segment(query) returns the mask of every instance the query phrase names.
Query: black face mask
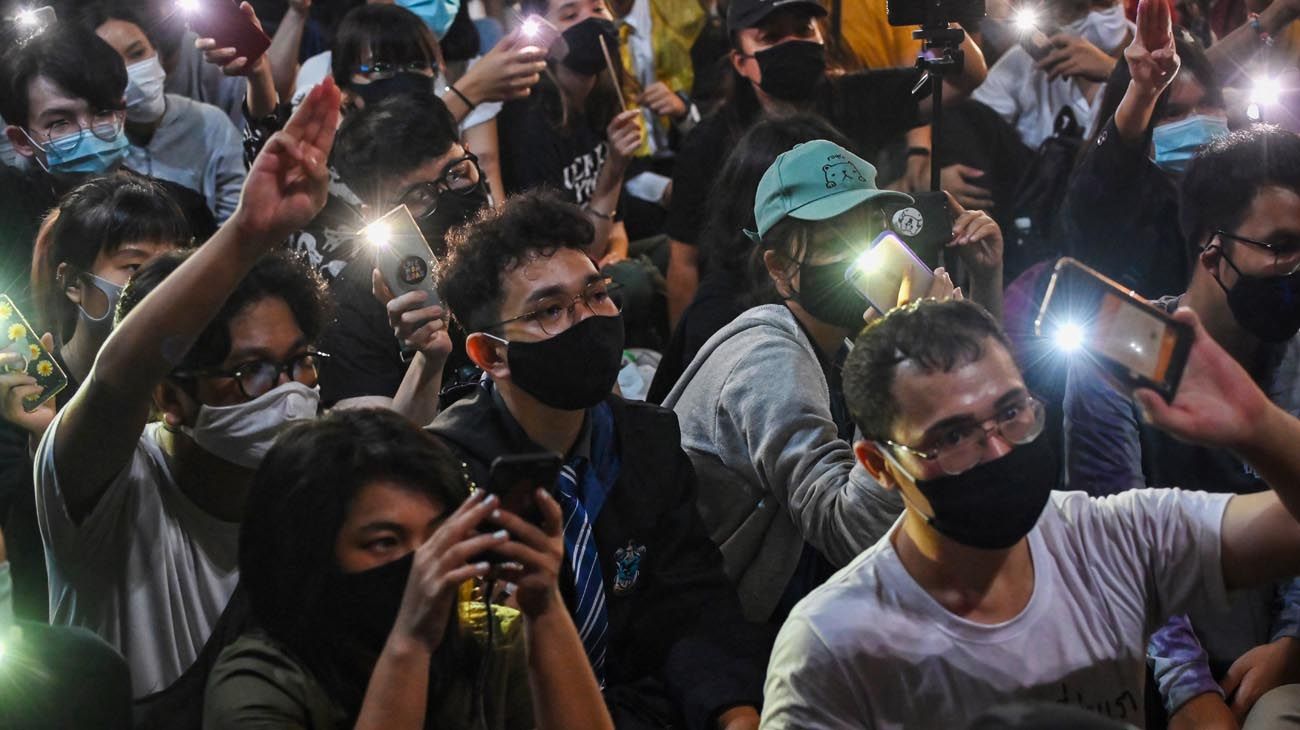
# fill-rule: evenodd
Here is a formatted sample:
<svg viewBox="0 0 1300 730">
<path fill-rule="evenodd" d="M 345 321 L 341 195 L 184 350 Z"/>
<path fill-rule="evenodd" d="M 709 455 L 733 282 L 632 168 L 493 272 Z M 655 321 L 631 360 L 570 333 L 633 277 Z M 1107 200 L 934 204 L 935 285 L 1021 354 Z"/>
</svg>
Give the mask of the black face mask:
<svg viewBox="0 0 1300 730">
<path fill-rule="evenodd" d="M 849 259 L 841 262 L 821 265 L 799 264 L 800 288 L 793 298 L 810 314 L 823 322 L 848 329 L 859 330 L 864 326 L 864 315 L 868 305 L 864 297 L 846 282 L 845 274 L 853 260 Z"/>
<path fill-rule="evenodd" d="M 606 67 L 605 56 L 600 44 L 600 38 L 603 37 L 612 57 L 617 53 L 619 40 L 617 29 L 611 21 L 596 17 L 590 17 L 564 31 L 562 35 L 568 46 L 569 50 L 562 63 L 576 73 L 586 76 L 594 76 Z"/>
<path fill-rule="evenodd" d="M 1238 274 L 1238 281 L 1228 290 L 1216 276 L 1216 281 L 1225 289 L 1228 306 L 1238 324 L 1249 333 L 1267 343 L 1279 343 L 1292 338 L 1300 331 L 1300 272 L 1274 277 L 1245 276 L 1224 254 L 1224 259 Z"/>
<path fill-rule="evenodd" d="M 1037 522 L 1058 480 L 1058 459 L 1048 440 L 1041 435 L 1032 442 L 1016 447 L 1000 459 L 980 464 L 960 474 L 916 481 L 917 488 L 930 502 L 934 515 L 926 519 L 936 531 L 959 543 L 970 547 L 993 550 L 1010 548 L 1027 535 Z"/>
<path fill-rule="evenodd" d="M 789 101 L 802 101 L 811 98 L 825 74 L 826 68 L 825 48 L 823 44 L 809 41 L 788 41 L 753 54 L 761 73 L 760 88 L 773 98 Z"/>
<path fill-rule="evenodd" d="M 591 316 L 557 335 L 537 342 L 512 341 L 508 343 L 507 356 L 512 381 L 524 391 L 542 403 L 556 409 L 572 411 L 590 408 L 602 402 L 612 391 L 621 367 L 624 333 L 622 316 Z"/>
<path fill-rule="evenodd" d="M 480 182 L 466 191 L 445 190 L 438 195 L 434 209 L 417 221 L 418 226 L 431 247 L 440 257 L 445 249 L 445 236 L 448 231 L 469 221 L 482 209 L 490 204 L 487 185 L 480 170 Z"/>
<path fill-rule="evenodd" d="M 374 568 L 357 573 L 337 572 L 328 579 L 324 598 L 325 608 L 335 629 L 354 638 L 361 647 L 377 654 L 381 651 L 397 618 L 413 564 L 414 552 L 399 559 Z"/>
<path fill-rule="evenodd" d="M 367 106 L 372 106 L 391 96 L 420 94 L 434 94 L 434 79 L 419 73 L 407 71 L 402 71 L 387 79 L 382 79 L 363 84 L 352 83 L 349 88 L 362 99 Z"/>
</svg>

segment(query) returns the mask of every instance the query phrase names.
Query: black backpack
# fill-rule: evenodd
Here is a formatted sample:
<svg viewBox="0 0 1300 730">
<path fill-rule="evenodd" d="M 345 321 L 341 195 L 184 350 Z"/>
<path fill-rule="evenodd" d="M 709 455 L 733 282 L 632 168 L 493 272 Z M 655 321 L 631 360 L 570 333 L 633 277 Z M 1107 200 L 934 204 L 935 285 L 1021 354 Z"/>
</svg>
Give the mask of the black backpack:
<svg viewBox="0 0 1300 730">
<path fill-rule="evenodd" d="M 1063 254 L 1062 239 L 1058 222 L 1073 168 L 1083 143 L 1083 129 L 1078 123 L 1072 110 L 1068 107 L 1061 110 L 1055 121 L 1053 134 L 1043 141 L 1018 184 L 1012 199 L 1011 214 L 1004 219 L 1009 223 L 1004 229 L 1005 244 L 1004 257 L 1005 276 L 1010 280 L 1040 261 L 1055 258 Z"/>
</svg>

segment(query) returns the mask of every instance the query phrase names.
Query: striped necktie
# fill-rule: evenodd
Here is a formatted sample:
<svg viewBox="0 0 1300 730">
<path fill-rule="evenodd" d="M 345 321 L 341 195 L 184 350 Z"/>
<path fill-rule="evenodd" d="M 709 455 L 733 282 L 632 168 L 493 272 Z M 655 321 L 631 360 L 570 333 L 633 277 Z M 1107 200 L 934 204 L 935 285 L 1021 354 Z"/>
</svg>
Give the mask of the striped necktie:
<svg viewBox="0 0 1300 730">
<path fill-rule="evenodd" d="M 578 483 L 589 467 L 586 458 L 579 457 L 563 467 L 556 481 L 565 521 L 564 532 L 565 548 L 574 577 L 575 600 L 573 617 L 590 663 L 602 689 L 605 684 L 605 668 L 608 621 L 605 593 L 596 544 L 587 511 L 579 496 Z"/>
</svg>

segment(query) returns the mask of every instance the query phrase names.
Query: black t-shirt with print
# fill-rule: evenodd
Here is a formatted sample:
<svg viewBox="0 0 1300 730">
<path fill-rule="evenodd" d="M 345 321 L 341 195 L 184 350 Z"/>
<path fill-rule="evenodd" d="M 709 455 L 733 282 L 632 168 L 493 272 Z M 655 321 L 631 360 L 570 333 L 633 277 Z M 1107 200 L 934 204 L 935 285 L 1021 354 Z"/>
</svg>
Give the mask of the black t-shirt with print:
<svg viewBox="0 0 1300 730">
<path fill-rule="evenodd" d="M 910 92 L 920 78 L 920 70 L 907 68 L 859 72 L 826 79 L 815 94 L 811 110 L 825 118 L 853 143 L 853 152 L 873 163 L 882 148 L 908 130 L 921 124 L 919 102 L 925 95 L 925 89 L 915 96 Z M 709 200 L 713 184 L 744 129 L 734 130 L 726 110 L 719 110 L 695 128 L 684 142 L 674 169 L 672 201 L 665 230 L 673 240 L 692 245 L 697 245 L 707 220 Z M 746 129 L 761 117 L 757 112 L 741 124 Z"/>
</svg>

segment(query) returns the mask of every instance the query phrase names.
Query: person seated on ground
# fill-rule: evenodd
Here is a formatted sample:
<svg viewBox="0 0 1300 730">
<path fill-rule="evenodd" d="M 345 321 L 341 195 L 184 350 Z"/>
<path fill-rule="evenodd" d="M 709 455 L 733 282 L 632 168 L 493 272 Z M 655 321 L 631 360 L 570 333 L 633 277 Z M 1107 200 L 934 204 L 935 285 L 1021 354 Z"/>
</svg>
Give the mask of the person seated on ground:
<svg viewBox="0 0 1300 730">
<path fill-rule="evenodd" d="M 21 618 L 44 621 L 48 619 L 49 599 L 44 553 L 37 525 L 32 478 L 31 444 L 38 442 L 58 407 L 67 404 L 85 379 L 100 348 L 110 332 L 117 301 L 130 275 L 156 254 L 189 245 L 192 240 L 184 216 L 161 185 L 124 170 L 105 177 L 93 179 L 68 193 L 46 219 L 36 240 L 31 279 L 36 305 L 28 314 L 37 334 L 50 333 L 44 344 L 69 381 L 48 406 L 26 411 L 22 398 L 40 392 L 35 379 L 23 372 L 0 373 L 0 398 L 5 423 L 0 428 L 0 517 L 10 538 L 10 561 L 14 576 L 16 607 Z M 0 348 L 0 369 L 25 364 L 32 355 L 16 350 L 27 345 L 25 337 Z"/>
<path fill-rule="evenodd" d="M 0 269 L 13 279 L 5 284 L 20 282 L 31 269 L 31 255 L 36 234 L 45 213 L 56 206 L 61 196 L 92 177 L 112 172 L 122 166 L 131 146 L 124 129 L 126 110 L 124 96 L 129 82 L 124 62 L 108 43 L 75 24 L 60 24 L 50 27 L 26 43 L 9 48 L 0 61 L 0 115 L 10 123 L 4 133 L 23 162 L 21 169 L 0 165 Z M 192 233 L 201 241 L 214 229 L 212 213 L 199 193 L 167 181 L 161 181 L 185 213 Z M 29 310 L 29 287 L 11 285 L 5 290 L 25 312 Z"/>
<path fill-rule="evenodd" d="M 290 421 L 316 417 L 316 363 L 323 356 L 311 347 L 325 322 L 323 285 L 309 268 L 283 253 L 263 256 L 320 210 L 329 176 L 325 164 L 337 125 L 338 91 L 327 81 L 265 148 L 250 172 L 236 213 L 210 240 L 192 252 L 156 256 L 133 276 L 118 307 L 119 320 L 74 398 L 51 420 L 35 456 L 36 508 L 49 563 L 52 622 L 89 628 L 120 650 L 131 666 L 133 697 L 138 699 L 167 688 L 195 661 L 238 581 L 235 550 L 243 502 L 254 469 L 276 436 Z M 154 408 L 163 415 L 161 422 L 148 423 Z"/>
<path fill-rule="evenodd" d="M 366 224 L 399 205 L 406 205 L 438 259 L 445 253 L 444 236 L 450 229 L 467 221 L 490 203 L 485 176 L 473 152 L 459 141 L 454 121 L 442 101 L 430 93 L 406 93 L 393 95 L 348 115 L 340 128 L 332 160 L 340 182 L 360 198 L 360 207 L 338 207 L 352 215 L 349 220 L 337 215 L 329 223 L 335 230 L 328 256 L 346 265 L 328 281 L 337 306 L 336 317 L 324 335 L 321 346 L 333 355 L 321 370 L 322 402 L 339 407 L 362 405 L 390 405 L 408 371 L 420 369 L 422 389 L 437 394 L 444 379 L 456 382 L 469 362 L 464 355 L 463 334 L 457 333 L 455 355 L 446 327 L 445 310 L 416 291 L 394 298 L 382 279 L 373 277 L 377 260 L 361 233 Z M 423 325 L 415 335 L 414 357 L 404 357 L 393 330 L 402 316 Z M 424 407 L 436 407 L 436 399 L 403 393 L 407 402 Z M 411 416 L 421 426 L 432 420 L 435 410 Z M 305 233 L 295 237 L 299 245 L 316 240 Z M 384 301 L 377 301 L 371 289 L 382 292 Z"/>
<path fill-rule="evenodd" d="M 107 2 L 95 2 L 80 9 L 82 24 L 112 46 L 126 65 L 127 76 L 125 126 L 126 136 L 131 143 L 124 162 L 126 166 L 156 179 L 164 179 L 194 191 L 202 196 L 217 222 L 222 223 L 232 214 L 239 202 L 239 193 L 245 177 L 241 133 L 218 108 L 177 95 L 164 94 L 165 74 L 157 53 L 136 16 L 130 11 Z"/>
<path fill-rule="evenodd" d="M 670 240 L 670 259 L 667 278 L 670 321 L 675 323 L 693 296 L 699 280 L 697 245 L 706 222 L 712 182 L 741 135 L 759 118 L 801 111 L 817 112 L 854 141 L 851 150 L 868 161 L 875 159 L 883 147 L 910 129 L 925 124 L 930 112 L 931 96 L 911 93 L 921 78 L 921 70 L 910 68 L 841 73 L 827 68 L 825 41 L 818 19 L 827 14 L 821 0 L 792 0 L 777 3 L 766 0 L 732 0 L 728 7 L 727 30 L 731 44 L 729 93 L 716 112 L 695 128 L 682 145 L 673 177 L 672 196 L 666 230 Z M 961 45 L 965 60 L 961 72 L 944 78 L 944 105 L 960 103 L 984 78 L 987 70 L 979 47 L 968 36 Z"/>
<path fill-rule="evenodd" d="M 850 144 L 842 134 L 819 116 L 799 113 L 759 121 L 738 141 L 714 183 L 709 219 L 701 240 L 700 283 L 690 304 L 678 319 L 647 396 L 650 402 L 661 403 L 703 346 L 714 334 L 749 308 L 761 303 L 758 299 L 770 291 L 767 270 L 754 266 L 753 256 L 758 247 L 746 233 L 756 229 L 753 201 L 761 178 L 778 156 L 798 144 L 816 139 L 825 139 L 843 147 Z M 756 276 L 761 280 L 756 283 L 750 280 Z"/>
<path fill-rule="evenodd" d="M 719 554 L 701 524 L 695 500 L 696 480 L 672 412 L 612 395 L 624 345 L 622 319 L 608 283 L 586 252 L 594 228 L 585 212 L 547 192 L 521 193 L 451 236 L 448 256 L 438 268 L 438 291 L 465 332 L 469 357 L 487 373 L 482 383 L 440 413 L 430 428 L 459 453 L 476 483 L 486 484 L 492 460 L 507 454 L 547 451 L 562 455 L 565 465 L 555 485 L 566 522 L 566 577 L 562 588 L 617 727 L 753 728 L 757 723 L 757 696 L 768 641 L 762 629 L 745 623 Z"/>
<path fill-rule="evenodd" d="M 1146 49 L 1138 32 L 1107 86 L 1095 143 L 1086 145 L 1066 192 L 1061 218 L 1065 250 L 1147 297 L 1184 290 L 1193 264 L 1179 224 L 1178 181 L 1193 156 L 1206 143 L 1229 132 L 1222 89 L 1204 51 L 1178 31 L 1164 48 Z M 1140 17 L 1139 26 L 1154 22 Z"/>
<path fill-rule="evenodd" d="M 724 554 L 729 575 L 737 582 L 747 619 L 779 624 L 799 599 L 884 534 L 901 507 L 854 465 L 852 450 L 853 426 L 843 402 L 838 368 L 846 340 L 860 329 L 870 305 L 846 279 L 847 270 L 884 225 L 883 206 L 892 201 L 910 202 L 910 195 L 875 188 L 875 167 L 832 142 L 814 139 L 779 155 L 761 179 L 753 204 L 758 252 L 751 259 L 767 277 L 768 303 L 749 310 L 718 332 L 699 352 L 663 402 L 681 419 L 682 444 L 703 480 L 699 500 L 705 526 Z M 958 211 L 956 249 L 974 273 L 973 296 L 995 311 L 999 309 L 1001 233 L 985 213 Z M 938 269 L 931 289 L 919 296 L 953 296 L 954 287 L 946 271 Z M 824 171 L 832 165 L 841 170 L 839 185 L 828 191 Z"/>
<path fill-rule="evenodd" d="M 542 186 L 555 190 L 564 200 L 581 207 L 594 224 L 588 252 L 601 268 L 627 258 L 629 239 L 621 218 L 624 175 L 645 138 L 639 109 L 621 109 L 618 87 L 621 78 L 611 78 L 602 46 L 612 54 L 618 52 L 619 36 L 604 0 L 580 0 L 571 3 L 558 0 L 528 0 L 522 4 L 523 13 L 540 15 L 562 32 L 568 53 L 561 59 L 548 58 L 547 71 L 528 97 L 505 103 L 498 120 L 504 189 L 510 194 Z"/>
<path fill-rule="evenodd" d="M 287 431 L 267 455 L 250 486 L 239 548 L 240 581 L 249 598 L 255 627 L 224 649 L 210 675 L 204 699 L 204 728 L 217 730 L 249 727 L 324 730 L 342 726 L 391 730 L 438 728 L 613 729 L 595 677 L 586 663 L 582 642 L 557 586 L 564 553 L 561 508 L 544 488 L 535 491 L 542 519 L 539 526 L 500 508 L 498 497 L 470 488 L 459 461 L 444 445 L 397 414 L 377 409 L 339 412 Z M 488 614 L 461 600 L 461 584 L 471 580 L 510 580 L 519 611 L 495 608 Z M 512 566 L 482 561 L 486 550 Z"/>
<path fill-rule="evenodd" d="M 1289 413 L 1300 415 L 1300 302 L 1296 302 L 1300 265 L 1300 136 L 1274 128 L 1259 126 L 1218 139 L 1192 160 L 1182 181 L 1182 220 L 1188 248 L 1198 254 L 1188 289 L 1159 299 L 1155 304 L 1170 313 L 1182 305 L 1197 313 L 1209 333 L 1277 404 Z M 1184 443 L 1146 423 L 1136 405 L 1124 394 L 1115 390 L 1096 366 L 1082 360 L 1072 364 L 1066 391 L 1065 422 L 1068 487 L 1099 496 L 1150 486 L 1245 494 L 1264 491 L 1269 487 L 1232 452 Z M 1300 591 L 1289 591 L 1284 621 L 1279 624 L 1272 588 L 1236 593 L 1228 614 L 1192 614 L 1189 625 L 1180 618 L 1154 636 L 1149 650 L 1168 712 L 1186 708 L 1191 726 L 1206 726 L 1207 711 L 1228 712 L 1222 695 L 1237 690 L 1230 707 L 1241 722 L 1259 697 L 1278 683 L 1300 681 L 1300 675 L 1290 669 L 1300 657 L 1297 641 Z"/>
<path fill-rule="evenodd" d="M 890 313 L 860 334 L 844 368 L 846 398 L 864 439 L 855 443 L 856 456 L 884 487 L 901 491 L 906 509 L 893 530 L 795 608 L 777 640 L 766 680 L 764 723 L 766 727 L 961 727 L 989 707 L 1013 700 L 1043 700 L 1078 705 L 1117 719 L 1143 723 L 1146 640 L 1169 616 L 1199 604 L 1224 606 L 1227 592 L 1300 572 L 1300 457 L 1294 448 L 1300 422 L 1274 405 L 1188 310 L 1174 315 L 1195 333 L 1188 364 L 1172 404 L 1148 389 L 1134 394 L 1154 424 L 1183 439 L 1238 451 L 1275 491 L 1240 496 L 1164 489 L 1136 490 L 1098 499 L 1081 492 L 1056 492 L 1059 460 L 1044 437 L 1044 407 L 1027 391 L 999 323 L 972 303 L 923 301 Z"/>
</svg>

